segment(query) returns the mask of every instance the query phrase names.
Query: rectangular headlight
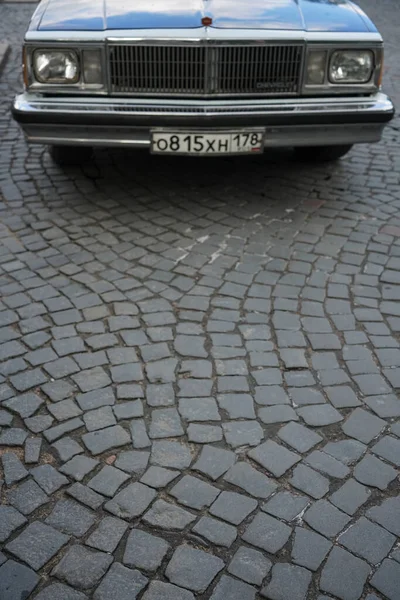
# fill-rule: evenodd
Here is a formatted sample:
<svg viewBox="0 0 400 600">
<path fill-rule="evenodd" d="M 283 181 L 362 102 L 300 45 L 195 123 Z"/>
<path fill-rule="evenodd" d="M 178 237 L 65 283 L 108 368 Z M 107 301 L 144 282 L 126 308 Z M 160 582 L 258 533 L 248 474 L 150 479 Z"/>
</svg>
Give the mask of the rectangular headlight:
<svg viewBox="0 0 400 600">
<path fill-rule="evenodd" d="M 73 84 L 78 82 L 80 77 L 80 68 L 78 56 L 76 52 L 71 50 L 61 50 L 36 50 L 33 55 L 33 68 L 35 76 L 38 82 L 45 84 Z"/>
<path fill-rule="evenodd" d="M 374 56 L 372 51 L 368 50 L 343 50 L 332 53 L 329 68 L 329 79 L 331 83 L 338 84 L 359 84 L 368 83 L 371 79 L 374 67 Z"/>
</svg>

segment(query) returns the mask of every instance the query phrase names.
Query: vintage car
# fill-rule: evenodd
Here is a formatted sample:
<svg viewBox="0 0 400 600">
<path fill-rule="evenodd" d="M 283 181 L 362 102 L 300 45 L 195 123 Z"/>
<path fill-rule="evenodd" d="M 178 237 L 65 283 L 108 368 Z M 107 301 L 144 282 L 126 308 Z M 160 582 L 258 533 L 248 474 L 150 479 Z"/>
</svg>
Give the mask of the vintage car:
<svg viewBox="0 0 400 600">
<path fill-rule="evenodd" d="M 383 63 L 383 41 L 373 23 L 358 6 L 347 0 L 42 0 L 35 12 L 25 37 L 23 52 L 24 93 L 16 97 L 12 109 L 14 117 L 21 125 L 29 142 L 49 144 L 52 157 L 58 163 L 72 163 L 89 159 L 94 146 L 121 146 L 141 148 L 156 154 L 206 156 L 262 153 L 265 148 L 293 147 L 300 160 L 334 160 L 344 155 L 354 143 L 379 142 L 386 123 L 392 119 L 394 111 L 391 101 L 381 90 Z"/>
</svg>

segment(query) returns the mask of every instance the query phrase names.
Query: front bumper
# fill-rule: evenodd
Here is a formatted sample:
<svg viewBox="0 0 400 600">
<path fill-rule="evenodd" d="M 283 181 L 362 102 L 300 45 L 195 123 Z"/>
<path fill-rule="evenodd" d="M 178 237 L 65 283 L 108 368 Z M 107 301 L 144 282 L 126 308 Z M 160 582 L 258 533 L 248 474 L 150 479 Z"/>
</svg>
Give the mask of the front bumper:
<svg viewBox="0 0 400 600">
<path fill-rule="evenodd" d="M 42 95 L 25 93 L 16 97 L 12 109 L 14 119 L 19 122 L 29 142 L 51 144 L 106 146 L 122 146 L 149 148 L 152 128 L 161 128 L 189 130 L 228 130 L 256 127 L 265 129 L 265 147 L 310 146 L 378 142 L 385 126 L 394 116 L 394 107 L 389 98 L 381 92 L 369 97 L 323 98 L 279 100 L 207 101 L 152 99 L 132 99 L 97 97 L 47 97 Z"/>
</svg>

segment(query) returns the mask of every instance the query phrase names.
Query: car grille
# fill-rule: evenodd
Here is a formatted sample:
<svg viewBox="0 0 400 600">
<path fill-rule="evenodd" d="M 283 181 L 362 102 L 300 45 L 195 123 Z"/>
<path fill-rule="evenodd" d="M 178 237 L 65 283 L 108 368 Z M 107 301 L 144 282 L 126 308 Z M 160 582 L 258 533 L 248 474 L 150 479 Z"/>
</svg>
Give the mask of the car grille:
<svg viewBox="0 0 400 600">
<path fill-rule="evenodd" d="M 303 44 L 268 45 L 262 44 L 241 46 L 237 45 L 210 46 L 204 45 L 191 46 L 187 45 L 124 45 L 109 45 L 110 87 L 113 94 L 212 96 L 276 96 L 295 95 L 299 93 L 304 50 Z"/>
</svg>

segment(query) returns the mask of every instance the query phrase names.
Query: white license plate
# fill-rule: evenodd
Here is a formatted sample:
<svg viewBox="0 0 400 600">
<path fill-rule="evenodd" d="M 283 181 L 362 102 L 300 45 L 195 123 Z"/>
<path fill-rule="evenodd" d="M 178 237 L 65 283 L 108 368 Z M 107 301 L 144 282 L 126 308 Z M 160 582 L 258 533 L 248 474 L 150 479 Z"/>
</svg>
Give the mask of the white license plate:
<svg viewBox="0 0 400 600">
<path fill-rule="evenodd" d="M 207 155 L 211 156 L 216 155 L 253 154 L 262 153 L 264 146 L 264 132 L 260 130 L 244 130 L 225 132 L 178 132 L 158 130 L 151 131 L 151 152 L 156 154 Z"/>
</svg>

